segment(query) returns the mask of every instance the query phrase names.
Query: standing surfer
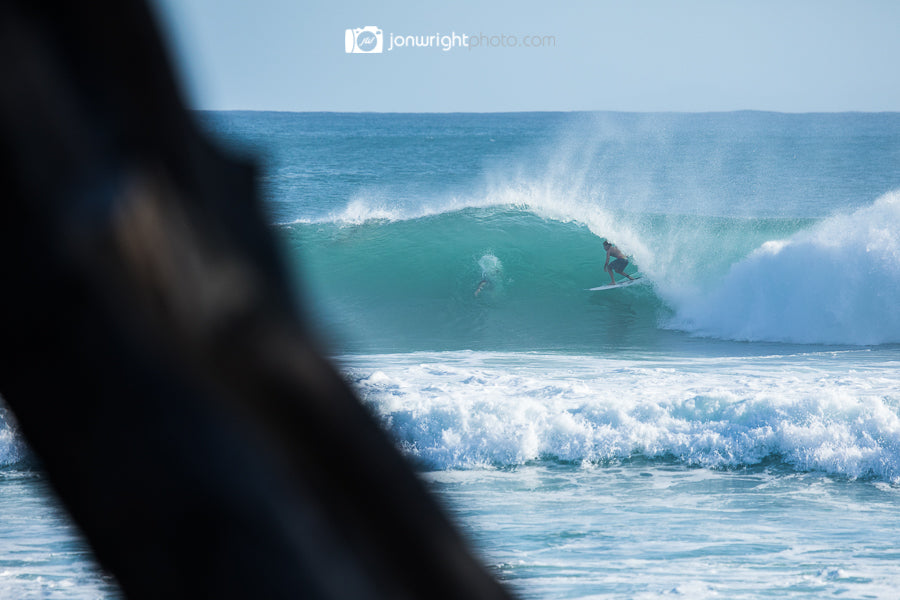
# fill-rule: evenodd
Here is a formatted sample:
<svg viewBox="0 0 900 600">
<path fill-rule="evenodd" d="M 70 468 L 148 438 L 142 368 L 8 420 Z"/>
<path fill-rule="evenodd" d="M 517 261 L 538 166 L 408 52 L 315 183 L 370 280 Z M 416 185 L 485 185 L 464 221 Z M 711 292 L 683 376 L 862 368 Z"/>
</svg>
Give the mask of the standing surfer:
<svg viewBox="0 0 900 600">
<path fill-rule="evenodd" d="M 617 272 L 630 280 L 634 279 L 623 272 L 629 262 L 625 255 L 613 244 L 608 241 L 604 241 L 603 246 L 606 251 L 606 260 L 604 266 L 604 270 L 609 273 L 613 285 L 617 284 L 616 283 L 613 272 Z M 611 256 L 616 260 L 610 261 Z"/>
</svg>

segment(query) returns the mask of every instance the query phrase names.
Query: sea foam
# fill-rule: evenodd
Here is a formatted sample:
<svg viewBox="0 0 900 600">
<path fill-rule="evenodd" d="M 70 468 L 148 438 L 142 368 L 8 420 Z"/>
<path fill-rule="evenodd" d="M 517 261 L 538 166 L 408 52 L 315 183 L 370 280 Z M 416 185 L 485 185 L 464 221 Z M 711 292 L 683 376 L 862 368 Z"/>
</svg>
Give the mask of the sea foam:
<svg viewBox="0 0 900 600">
<path fill-rule="evenodd" d="M 852 478 L 869 477 L 900 484 L 900 371 L 877 367 L 872 357 L 850 352 L 812 356 L 644 361 L 561 356 L 472 353 L 445 353 L 354 358 L 346 373 L 367 404 L 376 413 L 404 451 L 430 469 L 509 467 L 542 460 L 560 460 L 588 465 L 636 457 L 673 459 L 690 465 L 731 469 L 775 459 L 799 470 L 815 470 Z"/>
<path fill-rule="evenodd" d="M 849 214 L 834 216 L 785 240 L 770 240 L 734 265 L 724 278 L 710 289 L 677 301 L 677 315 L 666 325 L 701 335 L 735 340 L 868 345 L 900 342 L 900 192 L 881 196 L 874 204 Z"/>
<path fill-rule="evenodd" d="M 13 466 L 20 462 L 26 457 L 27 451 L 24 443 L 22 439 L 16 432 L 16 425 L 13 417 L 0 398 L 0 468 Z"/>
</svg>

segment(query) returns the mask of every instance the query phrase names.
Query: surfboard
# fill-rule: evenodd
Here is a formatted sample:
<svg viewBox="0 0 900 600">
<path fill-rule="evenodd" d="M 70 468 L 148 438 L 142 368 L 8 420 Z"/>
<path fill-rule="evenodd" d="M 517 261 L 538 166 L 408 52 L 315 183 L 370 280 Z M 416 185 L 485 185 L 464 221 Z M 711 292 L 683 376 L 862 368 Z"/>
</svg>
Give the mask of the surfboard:
<svg viewBox="0 0 900 600">
<path fill-rule="evenodd" d="M 601 291 L 626 287 L 642 282 L 643 278 L 642 277 L 638 277 L 631 280 L 626 279 L 616 284 L 610 284 L 602 286 L 590 288 L 588 291 Z"/>
</svg>

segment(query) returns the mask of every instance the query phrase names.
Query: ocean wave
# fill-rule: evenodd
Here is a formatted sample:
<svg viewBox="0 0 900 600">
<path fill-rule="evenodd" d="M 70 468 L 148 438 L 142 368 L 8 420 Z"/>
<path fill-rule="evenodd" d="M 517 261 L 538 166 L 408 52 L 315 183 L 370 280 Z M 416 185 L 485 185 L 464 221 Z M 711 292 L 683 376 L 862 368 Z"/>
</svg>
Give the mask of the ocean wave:
<svg viewBox="0 0 900 600">
<path fill-rule="evenodd" d="M 900 342 L 900 193 L 891 193 L 880 198 L 872 205 L 847 214 L 833 216 L 786 239 L 769 240 L 736 264 L 709 289 L 676 305 L 676 316 L 668 322 L 668 326 L 697 334 L 734 340 L 871 345 Z"/>
<path fill-rule="evenodd" d="M 739 341 L 867 345 L 900 343 L 900 213 L 900 194 L 889 194 L 853 213 L 819 220 L 733 218 L 617 213 L 567 197 L 559 187 L 523 185 L 499 188 L 481 202 L 462 201 L 433 209 L 419 207 L 414 214 L 350 204 L 338 219 L 322 223 L 297 223 L 284 228 L 284 236 L 301 251 L 309 289 L 327 329 L 357 333 L 389 348 L 404 347 L 409 350 L 577 348 L 621 338 L 610 331 L 609 319 L 626 319 L 638 344 L 653 339 L 651 331 L 676 330 L 697 336 Z M 632 257 L 629 273 L 641 272 L 652 285 L 601 296 L 583 291 L 609 280 L 603 270 L 603 240 L 613 240 Z M 504 268 L 487 276 L 492 286 L 484 287 L 484 257 L 490 255 Z"/>
<path fill-rule="evenodd" d="M 370 221 L 353 227 L 342 224 L 296 224 L 282 229 L 288 245 L 297 248 L 316 318 L 325 330 L 383 348 L 428 349 L 568 347 L 596 343 L 601 329 L 612 326 L 604 301 L 620 307 L 623 298 L 592 299 L 587 289 L 609 279 L 602 269 L 605 256 L 600 238 L 581 222 L 547 218 L 528 208 L 503 206 L 461 210 L 401 221 Z M 657 303 L 650 289 L 629 295 L 639 303 L 624 317 L 640 328 L 656 329 Z M 590 340 L 583 335 L 588 328 L 596 331 Z M 640 264 L 637 260 L 627 271 L 633 274 Z"/>
<path fill-rule="evenodd" d="M 851 478 L 873 478 L 900 484 L 900 376 L 895 369 L 875 369 L 870 361 L 864 371 L 841 367 L 848 356 L 823 357 L 811 368 L 808 357 L 731 362 L 727 369 L 717 367 L 717 359 L 644 362 L 578 357 L 469 353 L 357 358 L 344 372 L 405 453 L 432 470 L 507 467 L 543 460 L 562 460 L 590 465 L 635 457 L 666 458 L 708 468 L 737 468 L 775 459 L 795 469 L 818 471 Z"/>
</svg>

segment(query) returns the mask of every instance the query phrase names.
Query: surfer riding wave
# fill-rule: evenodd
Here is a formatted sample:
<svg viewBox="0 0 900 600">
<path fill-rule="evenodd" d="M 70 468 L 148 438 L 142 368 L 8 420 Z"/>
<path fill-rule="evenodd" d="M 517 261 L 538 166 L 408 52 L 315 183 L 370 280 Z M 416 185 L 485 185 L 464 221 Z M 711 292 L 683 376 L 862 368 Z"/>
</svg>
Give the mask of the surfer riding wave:
<svg viewBox="0 0 900 600">
<path fill-rule="evenodd" d="M 609 273 L 613 285 L 616 285 L 614 274 L 616 272 L 630 280 L 634 279 L 623 272 L 629 263 L 627 258 L 615 245 L 608 241 L 604 241 L 603 246 L 606 251 L 606 260 L 604 266 L 604 270 Z M 615 259 L 611 263 L 610 260 L 611 257 Z"/>
</svg>

